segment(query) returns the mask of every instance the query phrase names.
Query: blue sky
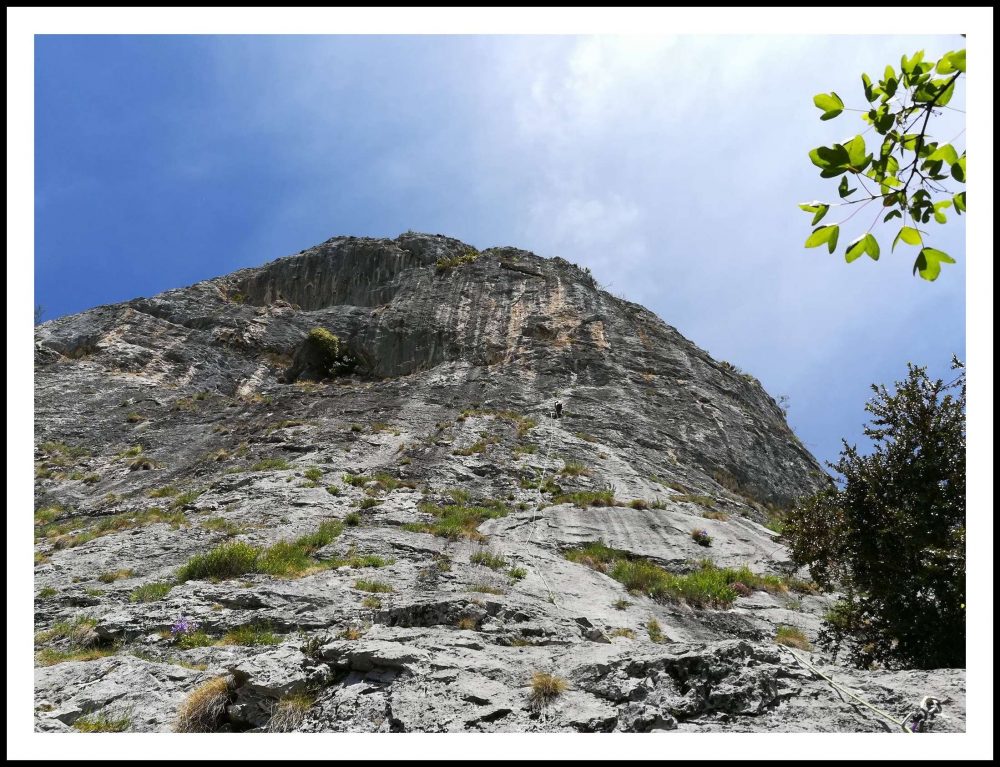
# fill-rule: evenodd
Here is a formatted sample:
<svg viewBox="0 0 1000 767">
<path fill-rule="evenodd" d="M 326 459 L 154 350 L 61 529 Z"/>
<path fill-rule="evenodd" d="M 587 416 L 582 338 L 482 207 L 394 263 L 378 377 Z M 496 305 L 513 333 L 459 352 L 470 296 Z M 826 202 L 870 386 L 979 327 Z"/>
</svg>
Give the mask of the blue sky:
<svg viewBox="0 0 1000 767">
<path fill-rule="evenodd" d="M 35 297 L 53 317 L 176 287 L 284 256 L 338 234 L 393 237 L 408 229 L 452 235 L 481 248 L 508 244 L 587 265 L 609 290 L 650 308 L 700 346 L 756 375 L 773 396 L 788 395 L 790 425 L 819 459 L 834 459 L 842 437 L 858 442 L 870 383 L 898 380 L 911 360 L 944 377 L 952 353 L 965 356 L 965 219 L 933 230 L 934 244 L 959 259 L 934 284 L 910 277 L 913 250 L 888 254 L 889 229 L 882 229 L 883 258 L 845 264 L 841 255 L 802 247 L 810 222 L 796 202 L 836 197 L 835 182 L 820 180 L 806 152 L 865 129 L 855 113 L 822 123 L 811 96 L 834 89 L 851 106 L 862 106 L 859 74 L 876 72 L 921 48 L 931 57 L 965 45 L 960 36 L 782 36 L 731 37 L 362 36 L 348 37 L 38 36 L 35 51 Z M 964 115 L 952 111 L 940 122 L 941 141 L 961 134 Z M 862 232 L 871 221 L 867 211 L 853 220 Z M 965 109 L 962 87 L 950 106 Z"/>
</svg>

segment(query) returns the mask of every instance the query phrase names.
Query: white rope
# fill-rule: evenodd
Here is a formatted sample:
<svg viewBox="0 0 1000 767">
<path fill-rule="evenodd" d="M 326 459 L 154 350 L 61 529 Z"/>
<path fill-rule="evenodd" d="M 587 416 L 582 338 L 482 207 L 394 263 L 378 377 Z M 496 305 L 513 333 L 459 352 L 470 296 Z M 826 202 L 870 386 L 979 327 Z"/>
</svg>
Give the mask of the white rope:
<svg viewBox="0 0 1000 767">
<path fill-rule="evenodd" d="M 867 708 L 896 725 L 902 731 L 913 735 L 911 730 L 906 727 L 904 721 L 900 721 L 869 703 L 837 683 L 833 679 L 819 671 L 816 667 L 799 657 L 797 653 L 789 650 L 792 656 L 802 665 L 825 680 L 836 689 L 846 694 Z"/>
</svg>

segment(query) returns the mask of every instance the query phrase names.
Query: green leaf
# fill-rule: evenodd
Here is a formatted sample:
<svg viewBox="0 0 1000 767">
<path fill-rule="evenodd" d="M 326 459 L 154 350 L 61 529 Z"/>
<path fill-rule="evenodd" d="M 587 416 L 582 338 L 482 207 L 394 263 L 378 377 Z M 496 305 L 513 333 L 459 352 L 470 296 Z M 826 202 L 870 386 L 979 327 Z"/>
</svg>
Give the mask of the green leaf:
<svg viewBox="0 0 1000 767">
<path fill-rule="evenodd" d="M 864 140 L 862 136 L 857 135 L 844 145 L 847 152 L 850 165 L 855 168 L 860 168 L 865 161 L 866 153 L 866 149 Z"/>
<path fill-rule="evenodd" d="M 808 237 L 805 243 L 806 248 L 818 247 L 826 242 L 828 246 L 829 252 L 833 253 L 835 249 L 839 233 L 839 225 L 831 225 L 829 226 L 820 226 Z"/>
<path fill-rule="evenodd" d="M 966 49 L 962 49 L 949 54 L 949 59 L 953 67 L 958 71 L 965 73 L 966 71 Z"/>
<path fill-rule="evenodd" d="M 855 240 L 848 244 L 845 254 L 845 259 L 847 263 L 851 263 L 865 253 L 865 235 L 862 235 Z"/>
<path fill-rule="evenodd" d="M 896 244 L 901 240 L 907 244 L 916 246 L 922 244 L 922 243 L 919 231 L 914 228 L 906 226 L 903 226 L 897 234 L 892 245 L 892 250 L 894 251 Z"/>
<path fill-rule="evenodd" d="M 907 134 L 903 136 L 900 143 L 904 149 L 914 151 L 920 134 Z"/>
<path fill-rule="evenodd" d="M 902 218 L 902 213 L 898 210 L 891 211 L 883 218 L 883 222 L 887 222 L 893 218 L 897 217 Z"/>
<path fill-rule="evenodd" d="M 904 54 L 901 59 L 901 69 L 906 74 L 911 74 L 919 63 L 923 60 L 924 51 L 922 50 L 915 53 L 912 58 L 909 58 Z"/>
<path fill-rule="evenodd" d="M 887 83 L 887 81 L 897 79 L 895 71 L 891 65 L 886 65 L 884 72 L 884 79 Z"/>
<path fill-rule="evenodd" d="M 814 104 L 825 113 L 819 118 L 822 120 L 829 120 L 841 114 L 844 108 L 844 103 L 834 91 L 828 94 L 817 94 L 814 98 Z"/>
<path fill-rule="evenodd" d="M 953 196 L 954 206 L 957 214 L 959 215 L 966 210 L 966 192 L 961 192 Z"/>
<path fill-rule="evenodd" d="M 965 171 L 966 167 L 965 156 L 963 152 L 963 155 L 957 162 L 952 164 L 950 169 L 952 177 L 958 182 L 965 183 L 966 179 L 966 175 Z"/>
<path fill-rule="evenodd" d="M 872 81 L 866 73 L 862 73 L 861 77 L 862 79 L 865 96 L 867 101 L 872 102 L 875 100 L 876 96 L 872 85 Z"/>
<path fill-rule="evenodd" d="M 867 233 L 864 238 L 865 251 L 872 260 L 878 261 L 880 254 L 880 248 L 876 238 L 872 234 Z"/>
<path fill-rule="evenodd" d="M 924 247 L 920 252 L 915 261 L 913 270 L 915 274 L 919 272 L 920 276 L 924 279 L 931 281 L 936 280 L 940 273 L 941 268 L 940 263 L 956 263 L 953 259 L 945 253 L 937 249 Z"/>
<path fill-rule="evenodd" d="M 809 156 L 814 165 L 821 168 L 821 177 L 830 178 L 844 173 L 848 170 L 849 158 L 847 151 L 843 145 L 834 143 L 833 147 L 819 147 L 809 151 Z"/>
<path fill-rule="evenodd" d="M 842 180 L 838 188 L 838 191 L 841 198 L 845 198 L 849 196 L 855 192 L 856 188 L 850 189 L 846 175 Z"/>
<path fill-rule="evenodd" d="M 815 226 L 826 214 L 830 207 L 829 205 L 818 201 L 815 201 L 810 203 L 799 203 L 799 207 L 803 210 L 815 214 L 811 224 Z"/>
<path fill-rule="evenodd" d="M 956 71 L 966 72 L 966 52 L 963 48 L 962 50 L 947 53 L 938 61 L 936 69 L 939 74 L 950 74 Z"/>
<path fill-rule="evenodd" d="M 934 85 L 938 85 L 938 90 L 944 89 L 943 93 L 936 98 L 935 105 L 938 106 L 944 106 L 948 104 L 954 95 L 955 85 L 954 81 L 949 84 L 947 81 L 934 81 Z"/>
</svg>

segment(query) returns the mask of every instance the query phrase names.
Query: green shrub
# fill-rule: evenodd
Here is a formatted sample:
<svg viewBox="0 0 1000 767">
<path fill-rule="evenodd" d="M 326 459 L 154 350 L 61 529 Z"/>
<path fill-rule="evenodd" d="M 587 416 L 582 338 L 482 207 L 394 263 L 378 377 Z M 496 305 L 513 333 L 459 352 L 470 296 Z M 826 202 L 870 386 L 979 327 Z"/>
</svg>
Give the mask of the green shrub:
<svg viewBox="0 0 1000 767">
<path fill-rule="evenodd" d="M 346 526 L 352 527 L 356 527 L 360 525 L 362 520 L 361 516 L 357 511 L 352 511 L 345 516 L 343 521 Z"/>
<path fill-rule="evenodd" d="M 357 579 L 354 584 L 354 588 L 358 590 L 374 593 L 390 593 L 394 591 L 393 587 L 389 584 L 377 580 Z"/>
<path fill-rule="evenodd" d="M 58 591 L 51 587 L 44 587 L 39 590 L 36 596 L 40 599 L 48 599 L 57 595 Z"/>
<path fill-rule="evenodd" d="M 470 247 L 457 254 L 450 256 L 441 256 L 436 261 L 436 268 L 438 273 L 442 273 L 450 269 L 476 260 L 480 257 L 481 253 Z"/>
<path fill-rule="evenodd" d="M 527 576 L 528 572 L 525 568 L 521 567 L 512 567 L 508 574 L 512 581 L 519 581 Z"/>
<path fill-rule="evenodd" d="M 303 357 L 308 360 L 307 366 L 325 376 L 338 376 L 352 373 L 358 365 L 358 359 L 337 336 L 324 328 L 318 327 L 312 329 L 309 333 L 304 344 Z"/>
</svg>

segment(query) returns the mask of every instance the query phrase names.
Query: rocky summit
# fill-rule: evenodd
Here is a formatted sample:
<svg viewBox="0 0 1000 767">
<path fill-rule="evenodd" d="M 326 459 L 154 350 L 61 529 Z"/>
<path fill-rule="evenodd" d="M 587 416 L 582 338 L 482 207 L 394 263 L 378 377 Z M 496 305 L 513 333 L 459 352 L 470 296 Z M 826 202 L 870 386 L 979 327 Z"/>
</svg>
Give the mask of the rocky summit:
<svg viewBox="0 0 1000 767">
<path fill-rule="evenodd" d="M 338 237 L 292 256 L 187 287 L 46 322 L 35 329 L 35 722 L 43 731 L 508 731 L 895 731 L 926 695 L 941 700 L 935 731 L 965 730 L 965 680 L 961 671 L 850 670 L 811 646 L 832 600 L 795 569 L 774 529 L 781 509 L 830 480 L 788 427 L 780 407 L 752 375 L 713 359 L 652 313 L 602 290 L 585 268 L 506 246 L 480 251 L 448 237 L 409 233 L 392 240 Z"/>
</svg>

